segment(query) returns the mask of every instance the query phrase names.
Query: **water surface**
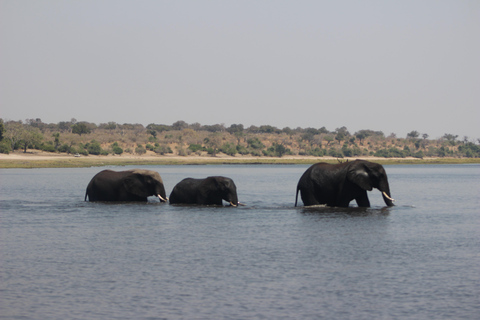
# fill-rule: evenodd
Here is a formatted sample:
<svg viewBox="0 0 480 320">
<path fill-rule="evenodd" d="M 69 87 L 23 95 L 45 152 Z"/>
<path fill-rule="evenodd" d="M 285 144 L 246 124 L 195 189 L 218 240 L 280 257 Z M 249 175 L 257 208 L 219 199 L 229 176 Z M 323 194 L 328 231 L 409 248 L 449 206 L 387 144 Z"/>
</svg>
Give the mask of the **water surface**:
<svg viewBox="0 0 480 320">
<path fill-rule="evenodd" d="M 0 319 L 349 319 L 477 319 L 480 312 L 480 220 L 479 215 L 480 165 L 435 165 L 385 166 L 396 206 L 387 209 L 378 190 L 369 193 L 372 208 L 337 208 L 294 208 L 296 183 L 308 165 L 216 165 L 211 166 L 146 166 L 141 168 L 159 171 L 169 194 L 177 182 L 187 177 L 201 178 L 211 175 L 225 175 L 235 180 L 242 207 L 199 207 L 162 204 L 153 199 L 144 204 L 112 204 L 83 202 L 85 189 L 92 176 L 104 168 L 56 169 L 1 169 L 0 177 Z M 115 171 L 133 167 L 114 167 Z"/>
</svg>

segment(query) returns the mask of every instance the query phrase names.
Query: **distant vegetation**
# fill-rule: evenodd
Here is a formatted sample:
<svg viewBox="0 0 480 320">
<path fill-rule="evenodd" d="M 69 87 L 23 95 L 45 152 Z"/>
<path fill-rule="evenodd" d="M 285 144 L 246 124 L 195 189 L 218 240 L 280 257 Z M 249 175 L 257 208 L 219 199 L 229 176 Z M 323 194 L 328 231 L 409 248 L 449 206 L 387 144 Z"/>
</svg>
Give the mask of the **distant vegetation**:
<svg viewBox="0 0 480 320">
<path fill-rule="evenodd" d="M 382 131 L 361 130 L 351 134 L 345 126 L 331 131 L 324 128 L 287 128 L 280 129 L 269 125 L 245 127 L 241 124 L 234 124 L 228 127 L 222 124 L 210 125 L 202 125 L 198 123 L 188 124 L 182 120 L 169 125 L 152 123 L 146 126 L 139 124 L 120 124 L 113 122 L 98 124 L 86 122 L 78 122 L 74 119 L 53 124 L 45 123 L 38 119 L 28 119 L 24 121 L 5 121 L 0 118 L 0 153 L 7 153 L 17 150 L 35 149 L 50 152 L 89 155 L 102 155 L 113 154 L 120 155 L 125 153 L 141 155 L 148 153 L 161 155 L 172 154 L 183 156 L 196 155 L 211 155 L 224 154 L 232 156 L 247 155 L 262 157 L 281 157 L 285 155 L 330 156 L 339 158 L 348 157 L 374 156 L 387 158 L 396 157 L 400 158 L 411 157 L 419 158 L 436 157 L 480 158 L 480 138 L 474 141 L 467 138 L 459 139 L 457 135 L 446 133 L 441 139 L 431 140 L 428 134 L 415 131 L 408 133 L 406 137 L 397 137 L 394 133 L 386 137 Z"/>
</svg>

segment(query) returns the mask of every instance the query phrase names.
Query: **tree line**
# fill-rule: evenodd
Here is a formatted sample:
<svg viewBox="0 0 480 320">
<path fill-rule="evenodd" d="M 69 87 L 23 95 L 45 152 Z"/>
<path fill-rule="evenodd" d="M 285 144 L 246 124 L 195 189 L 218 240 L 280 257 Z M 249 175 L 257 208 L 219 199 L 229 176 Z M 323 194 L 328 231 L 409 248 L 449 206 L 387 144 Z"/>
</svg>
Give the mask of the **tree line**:
<svg viewBox="0 0 480 320">
<path fill-rule="evenodd" d="M 228 127 L 222 124 L 204 125 L 197 123 L 189 124 L 183 121 L 178 121 L 170 125 L 152 123 L 146 126 L 139 124 L 120 124 L 112 122 L 98 124 L 73 119 L 56 123 L 44 123 L 40 118 L 21 121 L 6 121 L 0 118 L 0 153 L 7 153 L 17 150 L 33 149 L 52 152 L 88 155 L 106 155 L 111 154 L 120 155 L 126 153 L 142 155 L 148 153 L 153 153 L 161 155 L 172 154 L 183 156 L 194 155 L 210 155 L 215 156 L 220 153 L 230 155 L 273 156 L 280 157 L 286 155 L 349 157 L 374 156 L 381 157 L 414 157 L 418 158 L 429 157 L 480 157 L 480 139 L 471 142 L 467 136 L 460 140 L 458 135 L 447 133 L 439 139 L 429 139 L 429 134 L 412 131 L 403 138 L 392 134 L 385 136 L 383 132 L 366 129 L 351 133 L 344 126 L 329 132 L 325 127 L 315 128 L 292 128 L 286 127 L 282 129 L 269 125 L 245 127 L 241 124 L 233 124 Z"/>
</svg>

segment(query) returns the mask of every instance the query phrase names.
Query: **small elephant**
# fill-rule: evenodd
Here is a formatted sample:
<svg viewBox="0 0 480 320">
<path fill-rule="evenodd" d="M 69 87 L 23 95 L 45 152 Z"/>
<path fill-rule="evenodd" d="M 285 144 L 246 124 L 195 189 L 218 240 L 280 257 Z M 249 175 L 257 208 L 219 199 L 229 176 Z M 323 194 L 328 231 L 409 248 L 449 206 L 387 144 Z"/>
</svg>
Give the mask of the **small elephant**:
<svg viewBox="0 0 480 320">
<path fill-rule="evenodd" d="M 232 179 L 220 176 L 212 176 L 204 179 L 198 179 L 188 178 L 184 179 L 175 185 L 170 195 L 170 199 L 169 200 L 171 204 L 188 204 L 211 205 L 222 205 L 222 199 L 234 206 L 238 206 L 239 204 L 237 195 L 236 186 Z"/>
<path fill-rule="evenodd" d="M 302 200 L 305 206 L 326 204 L 327 206 L 348 207 L 351 200 L 355 199 L 359 207 L 370 207 L 370 203 L 366 192 L 376 188 L 382 192 L 383 198 L 387 206 L 393 206 L 394 198 L 392 200 L 386 173 L 382 165 L 363 160 L 356 160 L 338 164 L 318 163 L 313 165 L 307 169 L 298 182 L 296 193 L 295 206 L 297 206 L 298 192 L 300 191 Z"/>
<path fill-rule="evenodd" d="M 162 203 L 168 201 L 162 179 L 158 172 L 149 170 L 133 169 L 134 170 L 120 171 L 104 170 L 95 175 L 91 180 L 87 187 L 85 197 L 85 202 L 89 197 L 89 201 L 141 201 L 146 202 L 148 196 L 157 196 Z"/>
</svg>

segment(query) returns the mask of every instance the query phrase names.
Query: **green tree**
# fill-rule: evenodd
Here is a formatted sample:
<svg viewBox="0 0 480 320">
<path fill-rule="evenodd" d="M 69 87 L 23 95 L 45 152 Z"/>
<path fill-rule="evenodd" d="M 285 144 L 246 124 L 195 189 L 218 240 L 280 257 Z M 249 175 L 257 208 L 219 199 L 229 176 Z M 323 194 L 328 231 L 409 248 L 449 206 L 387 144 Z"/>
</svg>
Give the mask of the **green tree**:
<svg viewBox="0 0 480 320">
<path fill-rule="evenodd" d="M 54 149 L 57 150 L 58 150 L 58 149 L 60 145 L 60 133 L 57 132 L 57 133 L 52 134 L 52 135 L 54 138 Z"/>
<path fill-rule="evenodd" d="M 4 135 L 4 139 L 9 141 L 11 146 L 11 150 L 16 150 L 19 146 L 19 142 L 21 138 L 22 131 L 24 130 L 24 127 L 20 120 L 19 122 L 12 121 L 5 123 L 5 126 L 6 130 Z"/>
<path fill-rule="evenodd" d="M 123 153 L 125 151 L 119 146 L 118 142 L 115 142 L 111 145 L 113 153 L 119 155 Z"/>
<path fill-rule="evenodd" d="M 3 119 L 0 119 L 0 153 L 9 154 L 11 150 L 10 145 L 6 139 L 4 139 L 5 135 L 6 129 Z"/>
<path fill-rule="evenodd" d="M 228 155 L 233 156 L 237 153 L 237 149 L 236 146 L 230 143 L 226 143 L 221 146 L 220 151 Z"/>
<path fill-rule="evenodd" d="M 82 123 L 77 123 L 72 126 L 72 133 L 77 134 L 81 136 L 83 134 L 89 134 L 91 131 L 85 123 L 81 122 Z"/>
<path fill-rule="evenodd" d="M 448 134 L 444 134 L 443 139 L 447 140 L 451 145 L 455 145 L 456 140 L 458 137 L 458 135 Z"/>
<path fill-rule="evenodd" d="M 101 147 L 100 143 L 95 140 L 93 140 L 89 143 L 87 143 L 86 148 L 89 154 L 98 155 L 102 154 L 103 153 L 103 149 Z"/>
<path fill-rule="evenodd" d="M 142 155 L 146 153 L 146 149 L 141 145 L 138 145 L 135 149 L 135 153 L 139 155 Z"/>
<path fill-rule="evenodd" d="M 274 143 L 273 145 L 275 153 L 278 157 L 281 157 L 286 154 L 290 152 L 290 150 L 286 148 L 283 144 Z"/>
<path fill-rule="evenodd" d="M 254 149 L 261 149 L 265 148 L 265 145 L 256 137 L 255 137 L 247 140 L 248 147 Z"/>
<path fill-rule="evenodd" d="M 242 134 L 244 130 L 244 126 L 241 124 L 233 124 L 228 128 L 225 130 L 231 134 L 234 134 L 238 132 L 242 132 Z"/>
<path fill-rule="evenodd" d="M 407 139 L 415 139 L 419 137 L 420 133 L 418 131 L 414 130 L 407 134 Z"/>
<path fill-rule="evenodd" d="M 6 131 L 5 126 L 3 119 L 0 119 L 0 143 L 3 140 L 5 131 Z"/>
<path fill-rule="evenodd" d="M 222 139 L 219 133 L 213 133 L 204 139 L 204 142 L 207 147 L 207 152 L 213 156 L 215 157 L 217 154 L 217 152 L 221 144 Z"/>
<path fill-rule="evenodd" d="M 328 147 L 333 140 L 334 140 L 334 137 L 331 135 L 326 135 L 324 138 L 324 139 L 327 143 L 327 145 Z"/>
<path fill-rule="evenodd" d="M 192 151 L 192 152 L 205 151 L 205 148 L 200 144 L 190 144 L 188 148 L 188 149 Z"/>
<path fill-rule="evenodd" d="M 29 146 L 39 145 L 42 141 L 43 140 L 43 136 L 38 128 L 27 126 L 25 127 L 24 127 L 20 134 L 20 137 L 19 142 L 22 146 L 24 153 L 26 153 Z"/>
</svg>

